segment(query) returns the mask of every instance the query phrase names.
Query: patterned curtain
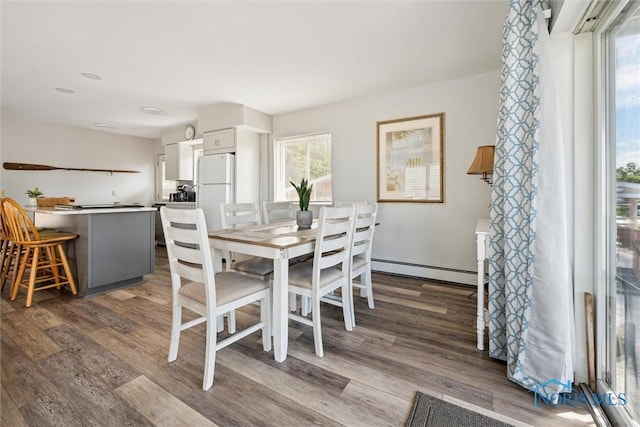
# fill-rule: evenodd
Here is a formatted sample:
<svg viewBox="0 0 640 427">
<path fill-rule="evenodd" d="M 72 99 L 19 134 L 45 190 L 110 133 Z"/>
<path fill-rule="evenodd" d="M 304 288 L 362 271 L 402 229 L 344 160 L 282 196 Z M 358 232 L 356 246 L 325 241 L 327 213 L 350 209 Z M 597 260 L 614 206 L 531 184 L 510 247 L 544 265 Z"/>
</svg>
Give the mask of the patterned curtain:
<svg viewBox="0 0 640 427">
<path fill-rule="evenodd" d="M 574 336 L 573 297 L 567 214 L 566 170 L 557 96 L 554 85 L 551 44 L 542 10 L 545 2 L 541 0 L 510 0 L 508 17 L 504 26 L 500 97 L 491 208 L 489 266 L 489 356 L 507 361 L 507 377 L 525 388 L 550 396 L 554 393 L 566 392 L 566 383 L 572 381 Z"/>
</svg>

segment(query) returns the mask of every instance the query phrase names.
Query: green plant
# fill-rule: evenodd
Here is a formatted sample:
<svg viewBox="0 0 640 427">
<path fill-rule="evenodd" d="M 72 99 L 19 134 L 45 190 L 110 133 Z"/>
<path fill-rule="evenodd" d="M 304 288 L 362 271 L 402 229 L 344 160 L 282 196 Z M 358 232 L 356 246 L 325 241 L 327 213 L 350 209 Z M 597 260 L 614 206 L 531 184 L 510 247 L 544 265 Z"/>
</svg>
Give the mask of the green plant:
<svg viewBox="0 0 640 427">
<path fill-rule="evenodd" d="M 309 210 L 309 204 L 311 196 L 313 185 L 308 186 L 308 181 L 303 178 L 299 186 L 290 181 L 291 185 L 295 188 L 298 194 L 299 198 L 299 202 L 300 210 L 305 211 Z"/>
<path fill-rule="evenodd" d="M 36 187 L 32 190 L 27 190 L 24 194 L 28 195 L 29 198 L 36 198 L 44 194 L 42 192 L 38 187 Z"/>
</svg>

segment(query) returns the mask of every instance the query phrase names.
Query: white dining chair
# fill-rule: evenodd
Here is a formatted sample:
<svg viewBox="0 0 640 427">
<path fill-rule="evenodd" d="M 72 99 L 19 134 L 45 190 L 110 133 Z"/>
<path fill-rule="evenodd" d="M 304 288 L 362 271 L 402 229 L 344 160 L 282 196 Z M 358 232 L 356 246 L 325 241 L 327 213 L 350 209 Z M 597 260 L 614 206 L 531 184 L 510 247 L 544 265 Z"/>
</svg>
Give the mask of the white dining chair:
<svg viewBox="0 0 640 427">
<path fill-rule="evenodd" d="M 206 321 L 206 344 L 203 383 L 202 390 L 208 390 L 213 384 L 216 355 L 217 351 L 261 329 L 263 346 L 264 351 L 271 351 L 271 305 L 270 288 L 268 282 L 234 272 L 225 272 L 214 274 L 212 257 L 208 239 L 205 218 L 202 209 L 170 209 L 161 206 L 160 213 L 165 238 L 171 276 L 173 313 L 172 320 L 171 337 L 168 361 L 173 362 L 177 357 L 181 331 Z M 220 341 L 217 341 L 216 318 L 253 302 L 260 302 L 260 321 Z M 201 316 L 183 323 L 182 312 L 183 307 Z"/>
<path fill-rule="evenodd" d="M 374 303 L 372 287 L 371 270 L 371 254 L 377 214 L 377 203 L 368 203 L 364 204 L 356 204 L 356 217 L 354 223 L 354 230 L 351 249 L 351 253 L 349 265 L 350 287 L 360 289 L 360 296 L 367 298 L 369 309 L 374 309 Z M 355 307 L 352 311 L 352 322 L 355 327 Z M 352 281 L 360 276 L 360 283 Z"/>
<path fill-rule="evenodd" d="M 270 224 L 275 222 L 295 220 L 295 206 L 290 202 L 263 202 L 263 219 L 266 224 Z M 309 259 L 313 258 L 313 254 L 307 254 L 289 260 L 289 264 L 290 266 L 296 263 L 308 261 Z M 303 315 L 307 315 L 310 310 L 310 303 L 308 298 L 303 298 L 301 303 Z M 297 296 L 294 294 L 290 294 L 290 311 L 297 311 Z"/>
<path fill-rule="evenodd" d="M 222 228 L 226 229 L 257 225 L 261 225 L 260 209 L 258 203 L 240 203 L 236 204 L 224 203 L 220 205 L 221 213 L 221 220 Z M 224 254 L 227 271 L 235 271 L 261 278 L 267 280 L 269 276 L 273 271 L 273 260 L 255 256 L 248 257 L 242 255 L 238 256 L 228 252 Z"/>
<path fill-rule="evenodd" d="M 369 202 L 367 201 L 350 201 L 334 200 L 333 206 L 336 207 L 354 206 L 359 205 L 365 204 L 369 204 Z"/>
<path fill-rule="evenodd" d="M 358 248 L 352 248 L 351 270 L 351 288 L 360 288 L 360 296 L 368 298 L 368 304 L 370 309 L 374 309 L 374 305 L 371 280 L 371 251 L 377 211 L 377 203 L 368 201 L 350 201 L 334 200 L 334 207 L 356 206 L 360 213 L 356 216 L 359 217 L 358 234 L 354 234 L 353 246 L 357 244 Z M 303 302 L 302 307 L 302 315 L 308 315 L 309 305 Z M 353 282 L 353 279 L 357 278 L 361 276 L 360 283 Z M 352 312 L 354 316 L 352 320 L 355 327 L 355 307 Z"/>
<path fill-rule="evenodd" d="M 290 202 L 284 201 L 286 202 L 263 202 L 262 209 L 263 215 L 263 219 L 265 224 L 270 224 L 274 222 L 280 221 L 295 220 L 295 214 L 294 205 Z"/>
<path fill-rule="evenodd" d="M 323 357 L 320 304 L 321 298 L 339 288 L 341 289 L 341 299 L 329 302 L 342 307 L 346 331 L 352 331 L 352 296 L 350 292 L 349 261 L 356 207 L 333 208 L 329 207 L 322 207 L 320 213 L 315 244 L 314 258 L 309 261 L 291 266 L 289 270 L 289 282 L 288 291 L 295 294 L 310 298 L 312 307 L 311 313 L 312 319 L 293 313 L 289 313 L 289 318 L 293 320 L 313 327 L 315 351 L 319 357 Z"/>
</svg>

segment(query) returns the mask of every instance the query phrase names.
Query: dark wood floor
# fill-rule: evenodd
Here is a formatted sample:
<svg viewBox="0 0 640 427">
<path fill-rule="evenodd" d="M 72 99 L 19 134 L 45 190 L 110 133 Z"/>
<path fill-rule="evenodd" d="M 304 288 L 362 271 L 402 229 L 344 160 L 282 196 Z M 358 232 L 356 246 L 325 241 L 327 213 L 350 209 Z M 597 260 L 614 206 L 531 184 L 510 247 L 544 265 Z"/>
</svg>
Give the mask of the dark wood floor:
<svg viewBox="0 0 640 427">
<path fill-rule="evenodd" d="M 218 352 L 213 388 L 206 392 L 201 389 L 204 353 L 204 325 L 184 332 L 177 362 L 167 363 L 171 313 L 169 276 L 164 250 L 157 250 L 155 274 L 147 276 L 143 284 L 123 290 L 87 298 L 71 297 L 68 292 L 46 291 L 36 293 L 36 304 L 25 310 L 23 293 L 15 302 L 9 301 L 6 288 L 1 300 L 1 417 L 3 426 L 165 425 L 170 426 L 239 425 L 284 426 L 317 425 L 376 426 L 403 426 L 415 392 L 419 390 L 484 412 L 491 411 L 520 423 L 542 426 L 593 425 L 586 409 L 533 408 L 533 395 L 506 379 L 504 364 L 475 349 L 475 302 L 470 289 L 374 273 L 375 310 L 369 310 L 364 299 L 356 298 L 356 327 L 353 332 L 345 332 L 339 307 L 322 306 L 325 358 L 314 356 L 312 328 L 290 323 L 289 356 L 284 363 L 275 363 L 272 352 L 263 353 L 258 332 Z M 239 328 L 257 316 L 257 307 L 238 313 Z"/>
</svg>

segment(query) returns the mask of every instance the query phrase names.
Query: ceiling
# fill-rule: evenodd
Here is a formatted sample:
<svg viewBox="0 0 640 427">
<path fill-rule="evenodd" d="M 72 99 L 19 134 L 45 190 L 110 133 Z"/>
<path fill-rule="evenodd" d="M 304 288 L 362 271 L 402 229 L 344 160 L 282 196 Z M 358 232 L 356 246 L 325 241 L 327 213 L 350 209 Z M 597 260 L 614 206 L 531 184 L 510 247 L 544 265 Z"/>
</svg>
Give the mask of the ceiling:
<svg viewBox="0 0 640 427">
<path fill-rule="evenodd" d="M 162 131 L 196 121 L 198 108 L 222 102 L 240 103 L 272 115 L 499 69 L 502 25 L 506 15 L 507 1 L 327 1 L 323 2 L 305 1 L 104 1 L 1 1 L 2 90 L 1 97 L 3 111 L 39 120 L 94 129 L 97 122 L 113 126 L 105 131 L 157 139 Z M 140 111 L 145 105 L 164 109 L 165 115 L 149 115 Z M 83 77 L 80 73 L 95 73 L 103 78 L 99 80 Z M 54 88 L 71 89 L 73 94 L 59 92 Z"/>
</svg>

